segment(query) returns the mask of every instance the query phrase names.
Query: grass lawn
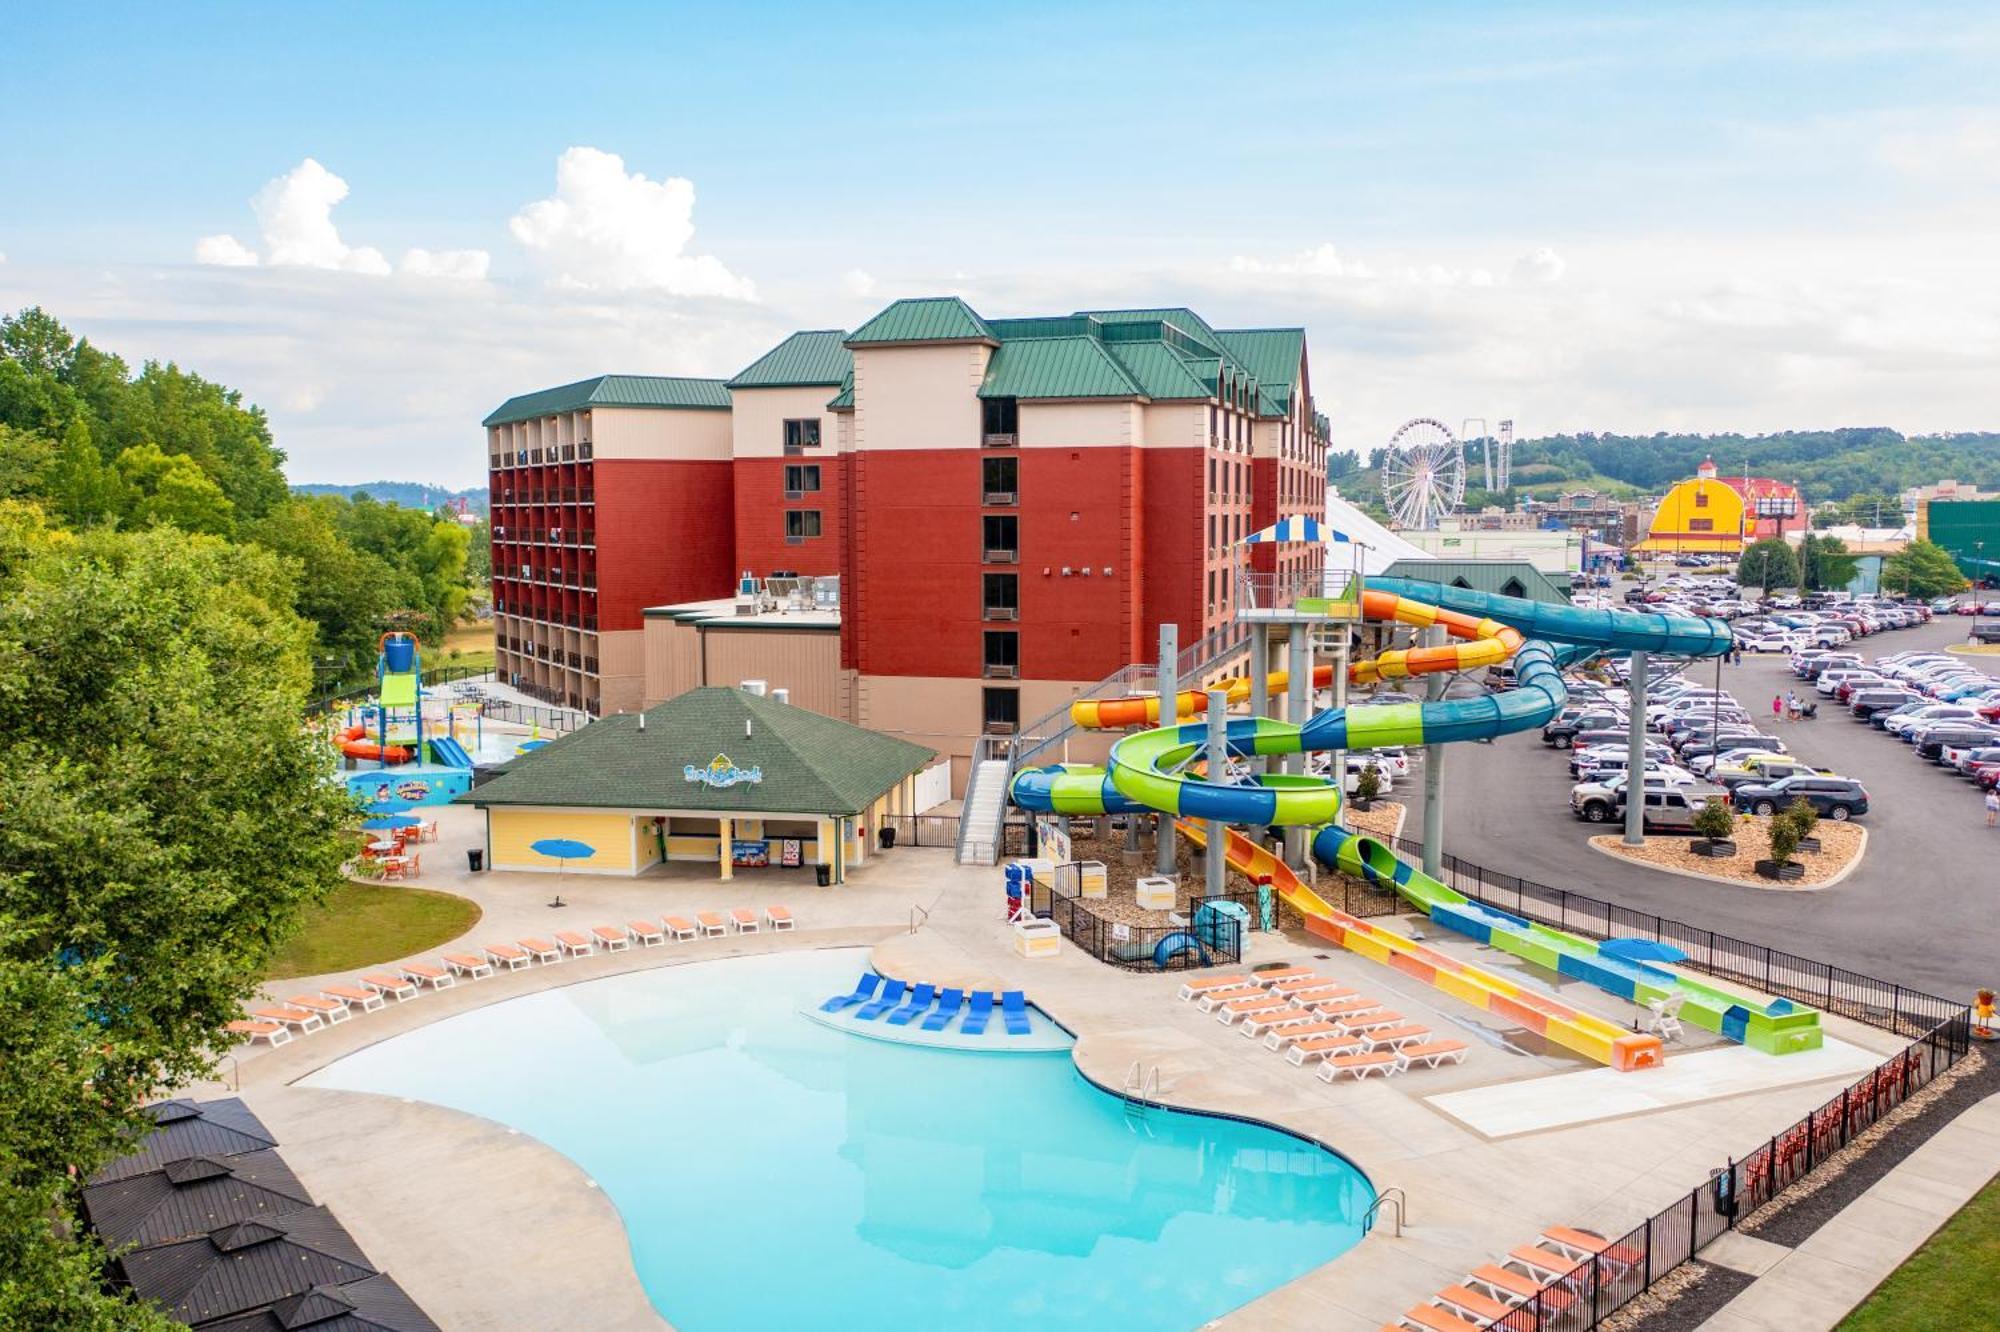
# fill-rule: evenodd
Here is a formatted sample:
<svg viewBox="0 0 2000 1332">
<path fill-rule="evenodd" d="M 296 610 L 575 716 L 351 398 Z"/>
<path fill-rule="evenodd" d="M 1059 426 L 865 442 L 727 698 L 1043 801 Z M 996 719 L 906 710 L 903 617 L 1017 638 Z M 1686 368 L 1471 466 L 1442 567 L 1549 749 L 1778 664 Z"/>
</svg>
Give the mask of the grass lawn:
<svg viewBox="0 0 2000 1332">
<path fill-rule="evenodd" d="M 1992 1277 L 2000 1268 L 2000 1181 L 1990 1183 L 1906 1261 L 1858 1309 L 1839 1325 L 1838 1332 L 1906 1332 L 1910 1329 L 2000 1327 L 2000 1285 Z"/>
<path fill-rule="evenodd" d="M 336 889 L 322 906 L 307 913 L 298 932 L 271 962 L 266 977 L 273 979 L 313 975 L 371 966 L 442 944 L 468 930 L 483 914 L 477 904 L 455 895 L 413 887 L 347 883 Z"/>
<path fill-rule="evenodd" d="M 481 622 L 474 621 L 460 624 L 447 634 L 438 649 L 426 652 L 426 664 L 430 667 L 459 667 L 486 670 L 494 667 L 494 629 L 491 621 Z M 452 657 L 454 650 L 460 655 Z"/>
</svg>

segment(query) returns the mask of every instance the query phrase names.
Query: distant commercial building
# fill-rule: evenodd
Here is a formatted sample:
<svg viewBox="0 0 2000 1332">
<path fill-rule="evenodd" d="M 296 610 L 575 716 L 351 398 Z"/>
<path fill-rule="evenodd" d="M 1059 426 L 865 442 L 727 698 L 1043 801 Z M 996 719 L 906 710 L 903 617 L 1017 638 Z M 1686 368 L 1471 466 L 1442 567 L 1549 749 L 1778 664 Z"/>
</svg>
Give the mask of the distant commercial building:
<svg viewBox="0 0 2000 1332">
<path fill-rule="evenodd" d="M 754 589 L 814 578 L 817 608 L 838 622 L 837 716 L 872 729 L 898 732 L 963 760 L 982 732 L 1005 733 L 1066 703 L 1078 689 L 1153 653 L 1161 623 L 1175 623 L 1185 645 L 1232 622 L 1243 570 L 1305 575 L 1322 567 L 1321 547 L 1240 545 L 1245 536 L 1286 516 L 1318 515 L 1324 502 L 1328 423 L 1315 409 L 1303 328 L 1217 329 L 1188 308 L 1089 311 L 1046 318 L 988 319 L 954 297 L 896 301 L 857 329 L 797 332 L 728 380 L 611 376 L 510 399 L 486 419 L 494 508 L 494 590 L 500 674 L 541 697 L 601 714 L 637 707 L 668 682 L 732 684 L 717 667 L 651 665 L 646 625 L 677 651 L 759 632 L 704 604 L 731 598 L 747 573 Z M 798 623 L 800 659 L 823 650 L 829 627 Z M 802 706 L 829 706 L 799 685 Z"/>
<path fill-rule="evenodd" d="M 1676 484 L 1659 503 L 1645 539 L 1634 547 L 1638 552 L 1653 554 L 1737 554 L 1750 542 L 1804 532 L 1809 527 L 1809 512 L 1796 486 L 1767 477 L 1721 477 L 1712 458 L 1705 458 L 1694 477 Z"/>
<path fill-rule="evenodd" d="M 1901 494 L 1901 506 L 1905 514 L 1914 516 L 1920 503 L 1933 501 L 1960 502 L 1993 500 L 2000 497 L 1993 492 L 1984 492 L 1975 484 L 1960 482 L 1954 479 L 1944 479 L 1932 485 L 1906 488 Z"/>
<path fill-rule="evenodd" d="M 1546 575 L 1565 575 L 1582 571 L 1587 536 L 1579 532 L 1530 528 L 1507 530 L 1482 530 L 1442 526 L 1436 531 L 1406 531 L 1399 534 L 1429 555 L 1443 561 L 1504 562 L 1524 562 Z"/>
<path fill-rule="evenodd" d="M 2000 580 L 2000 499 L 1919 501 L 1915 517 L 1914 530 L 1918 539 L 1931 541 L 1947 550 L 1967 577 L 1984 584 Z"/>
<path fill-rule="evenodd" d="M 1564 491 L 1552 501 L 1527 501 L 1524 506 L 1539 527 L 1555 527 L 1589 534 L 1595 541 L 1624 548 L 1637 542 L 1645 532 L 1648 516 L 1645 507 L 1634 501 L 1623 501 L 1593 490 Z"/>
</svg>

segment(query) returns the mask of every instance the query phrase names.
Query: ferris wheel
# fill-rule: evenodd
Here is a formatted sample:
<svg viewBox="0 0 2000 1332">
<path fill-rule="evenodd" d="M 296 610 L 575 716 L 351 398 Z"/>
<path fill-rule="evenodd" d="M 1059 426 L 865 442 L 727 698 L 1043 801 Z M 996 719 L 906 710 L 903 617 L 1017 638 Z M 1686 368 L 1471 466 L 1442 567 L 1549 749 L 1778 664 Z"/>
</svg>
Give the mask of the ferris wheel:
<svg viewBox="0 0 2000 1332">
<path fill-rule="evenodd" d="M 1396 525 L 1410 529 L 1433 529 L 1463 501 L 1466 485 L 1465 461 L 1459 441 L 1445 425 L 1432 418 L 1416 418 L 1399 427 L 1391 437 L 1381 468 L 1384 501 Z"/>
</svg>

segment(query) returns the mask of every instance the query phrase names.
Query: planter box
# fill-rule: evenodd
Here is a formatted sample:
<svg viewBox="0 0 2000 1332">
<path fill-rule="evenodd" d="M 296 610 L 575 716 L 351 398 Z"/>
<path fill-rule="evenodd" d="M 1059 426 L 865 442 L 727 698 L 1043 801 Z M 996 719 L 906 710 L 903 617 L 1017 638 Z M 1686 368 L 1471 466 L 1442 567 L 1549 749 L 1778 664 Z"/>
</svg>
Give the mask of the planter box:
<svg viewBox="0 0 2000 1332">
<path fill-rule="evenodd" d="M 1802 880 L 1804 873 L 1804 867 L 1796 863 L 1788 863 L 1781 866 L 1773 859 L 1758 859 L 1754 865 L 1754 870 L 1759 876 L 1778 881 L 1795 881 Z"/>
<path fill-rule="evenodd" d="M 1103 862 L 1095 861 L 1085 861 L 1079 863 L 1079 895 L 1087 899 L 1102 899 L 1107 896 L 1108 884 L 1107 868 Z"/>
<path fill-rule="evenodd" d="M 1141 909 L 1171 911 L 1176 908 L 1178 892 L 1176 880 L 1170 877 L 1150 876 L 1138 879 L 1135 885 L 1135 896 L 1137 904 Z"/>
<path fill-rule="evenodd" d="M 1039 918 L 1016 921 L 1013 927 L 1015 952 L 1025 958 L 1046 957 L 1059 955 L 1061 938 L 1059 929 L 1053 921 Z"/>
<path fill-rule="evenodd" d="M 1721 839 L 1709 844 L 1698 838 L 1690 843 L 1690 850 L 1694 855 L 1712 858 L 1732 858 L 1737 852 L 1737 845 L 1733 840 Z"/>
<path fill-rule="evenodd" d="M 1803 853 L 1819 853 L 1823 850 L 1821 840 L 1816 837 L 1800 838 L 1797 850 Z"/>
</svg>

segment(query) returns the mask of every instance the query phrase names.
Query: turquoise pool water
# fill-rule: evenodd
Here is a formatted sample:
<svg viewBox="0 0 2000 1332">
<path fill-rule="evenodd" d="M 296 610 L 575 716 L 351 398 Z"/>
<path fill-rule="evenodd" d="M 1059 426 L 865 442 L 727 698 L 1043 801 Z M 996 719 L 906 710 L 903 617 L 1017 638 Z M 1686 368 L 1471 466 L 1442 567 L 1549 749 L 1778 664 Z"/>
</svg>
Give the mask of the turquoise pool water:
<svg viewBox="0 0 2000 1332">
<path fill-rule="evenodd" d="M 1369 1184 L 1347 1161 L 1284 1133 L 1235 1121 L 1152 1110 L 1141 1122 L 1077 1074 L 1069 1053 L 987 1054 L 909 1047 L 847 1035 L 804 1018 L 798 1008 L 847 989 L 866 964 L 867 950 L 828 950 L 669 967 L 566 987 L 462 1014 L 358 1052 L 307 1078 L 306 1085 L 420 1098 L 515 1126 L 571 1158 L 604 1188 L 623 1216 L 639 1277 L 660 1313 L 685 1331 L 948 1326 L 956 1329 L 1193 1328 L 1338 1255 L 1359 1240 Z"/>
</svg>

